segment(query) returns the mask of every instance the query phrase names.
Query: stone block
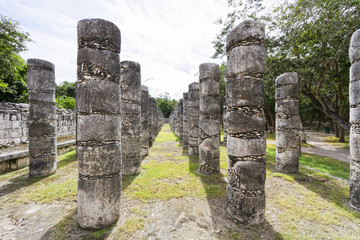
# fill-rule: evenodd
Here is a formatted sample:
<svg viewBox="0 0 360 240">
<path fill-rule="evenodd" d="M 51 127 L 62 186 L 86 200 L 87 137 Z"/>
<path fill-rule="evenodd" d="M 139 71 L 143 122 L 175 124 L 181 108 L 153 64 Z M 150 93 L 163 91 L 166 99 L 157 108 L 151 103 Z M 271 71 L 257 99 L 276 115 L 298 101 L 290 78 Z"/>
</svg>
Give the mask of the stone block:
<svg viewBox="0 0 360 240">
<path fill-rule="evenodd" d="M 262 79 L 255 78 L 247 76 L 242 76 L 235 79 L 228 79 L 226 89 L 226 94 L 227 94 L 226 98 L 228 107 L 239 106 L 263 106 L 263 101 L 264 88 Z"/>
<path fill-rule="evenodd" d="M 228 55 L 228 59 L 227 63 L 226 74 L 228 76 L 237 76 L 240 74 L 244 75 L 248 75 L 251 73 L 258 73 L 261 78 L 265 70 L 265 55 L 266 51 L 264 46 L 260 45 L 249 45 L 247 46 L 240 46 L 233 48 Z"/>
<path fill-rule="evenodd" d="M 277 129 L 276 134 L 276 146 L 280 148 L 290 148 L 288 147 L 295 148 L 300 148 L 300 142 L 301 144 L 300 137 L 298 131 L 294 130 L 293 131 L 289 130 L 283 131 L 278 131 Z"/>
<path fill-rule="evenodd" d="M 261 193 L 252 195 L 238 191 L 233 188 L 228 184 L 226 187 L 226 210 L 230 217 L 236 220 L 249 225 L 258 225 L 262 223 L 265 219 L 265 211 L 266 203 L 265 194 Z"/>
<path fill-rule="evenodd" d="M 80 113 L 92 113 L 115 114 L 120 114 L 120 89 L 119 85 L 115 83 L 110 81 L 96 80 L 90 80 L 78 84 L 77 89 L 77 100 L 78 104 L 77 111 Z"/>
<path fill-rule="evenodd" d="M 275 104 L 275 113 L 292 114 L 298 114 L 299 112 L 299 101 L 297 100 L 292 100 L 284 99 L 281 101 L 276 101 Z"/>
<path fill-rule="evenodd" d="M 78 44 L 79 48 L 83 47 L 88 46 L 95 48 L 104 49 L 110 49 L 118 53 L 120 52 L 121 39 L 120 30 L 116 25 L 111 22 L 101 19 L 83 19 L 78 22 L 77 28 L 78 40 Z"/>
<path fill-rule="evenodd" d="M 93 178 L 85 179 L 80 177 L 78 183 L 78 191 L 77 195 L 78 209 L 78 213 L 77 218 L 80 225 L 83 229 L 96 230 L 106 228 L 112 224 L 119 218 L 120 214 L 121 178 L 121 173 L 101 178 Z"/>
<path fill-rule="evenodd" d="M 29 124 L 29 137 L 34 137 L 51 136 L 55 136 L 56 134 L 56 121 L 52 120 L 47 120 L 43 121 L 34 121 Z"/>
<path fill-rule="evenodd" d="M 220 105 L 219 98 L 215 98 L 217 97 L 206 95 L 208 96 L 202 96 L 200 97 L 199 108 L 201 114 L 203 114 L 218 115 L 220 119 Z"/>
<path fill-rule="evenodd" d="M 29 118 L 32 120 L 30 121 L 44 120 L 57 121 L 56 104 L 55 102 L 36 102 L 38 103 L 34 103 L 30 104 L 29 111 Z"/>
<path fill-rule="evenodd" d="M 199 121 L 199 127 L 203 133 L 204 132 L 207 136 L 219 136 L 220 134 L 220 118 L 216 120 L 217 119 L 213 119 L 201 118 L 200 116 Z"/>
<path fill-rule="evenodd" d="M 55 103 L 55 93 L 54 91 L 51 95 L 50 92 L 39 92 L 29 91 L 28 94 L 29 102 L 42 102 L 51 103 Z M 21 119 L 23 119 L 23 115 L 22 114 Z"/>
<path fill-rule="evenodd" d="M 56 171 L 57 165 L 56 154 L 54 155 L 46 155 L 34 158 L 35 157 L 30 157 L 29 162 L 29 176 L 30 178 L 41 177 L 46 176 L 52 174 Z"/>
<path fill-rule="evenodd" d="M 78 146 L 78 153 L 79 161 L 78 159 L 79 167 L 79 174 L 86 176 L 101 176 L 117 174 L 121 171 L 121 143 L 112 143 L 108 144 L 96 146 Z"/>
<path fill-rule="evenodd" d="M 238 25 L 227 35 L 226 42 L 226 51 L 230 51 L 233 47 L 243 43 L 243 44 L 254 43 L 258 44 L 264 41 L 265 37 L 265 24 L 251 20 L 247 20 L 242 22 Z"/>
<path fill-rule="evenodd" d="M 266 141 L 265 136 L 261 136 L 260 138 L 254 139 L 244 139 L 232 137 L 232 136 L 228 134 L 227 139 L 227 154 L 231 156 L 238 157 L 254 156 L 265 155 L 266 149 Z"/>
<path fill-rule="evenodd" d="M 277 87 L 275 93 L 275 98 L 276 100 L 285 99 L 298 99 L 299 97 L 299 86 L 297 85 L 284 85 L 280 87 Z"/>
<path fill-rule="evenodd" d="M 356 134 L 356 133 L 350 131 L 350 157 L 352 160 L 360 163 L 360 134 Z"/>
<path fill-rule="evenodd" d="M 350 82 L 349 87 L 349 99 L 350 105 L 358 105 L 359 108 L 360 106 L 360 81 L 355 81 L 357 82 Z"/>
<path fill-rule="evenodd" d="M 349 74 L 350 78 L 350 82 L 352 82 L 359 81 L 360 79 L 360 62 L 355 62 L 357 63 L 353 63 L 350 68 L 350 72 Z"/>
<path fill-rule="evenodd" d="M 239 161 L 231 168 L 229 168 L 229 175 L 228 173 L 229 184 L 234 188 L 238 190 L 256 191 L 260 190 L 264 190 L 264 186 L 266 177 L 266 167 L 264 163 L 255 162 L 249 161 Z"/>
<path fill-rule="evenodd" d="M 44 155 L 56 155 L 57 151 L 57 139 L 54 135 L 53 137 L 30 138 L 29 145 L 29 155 L 34 158 L 37 158 Z"/>
<path fill-rule="evenodd" d="M 244 133 L 252 132 L 253 131 L 265 131 L 266 127 L 266 121 L 265 116 L 263 111 L 258 111 L 257 113 L 253 114 L 246 114 L 245 111 L 237 110 L 239 111 L 226 112 L 225 116 L 227 125 L 227 132 L 231 134 Z"/>
<path fill-rule="evenodd" d="M 77 67 L 78 75 L 79 79 L 86 80 L 107 80 L 107 81 L 111 80 L 117 83 L 119 82 L 120 72 L 120 58 L 118 53 L 96 49 L 92 49 L 87 47 L 78 49 L 78 54 L 77 61 L 78 69 Z"/>
<path fill-rule="evenodd" d="M 351 64 L 353 64 L 355 61 L 360 60 L 360 31 L 358 30 L 354 32 L 351 38 L 349 50 L 349 55 Z"/>
<path fill-rule="evenodd" d="M 80 115 L 79 113 L 77 123 L 78 127 L 77 136 L 77 140 L 81 142 L 88 141 L 119 141 L 121 138 L 121 126 L 120 117 L 112 115 L 93 114 L 91 115 Z"/>
</svg>

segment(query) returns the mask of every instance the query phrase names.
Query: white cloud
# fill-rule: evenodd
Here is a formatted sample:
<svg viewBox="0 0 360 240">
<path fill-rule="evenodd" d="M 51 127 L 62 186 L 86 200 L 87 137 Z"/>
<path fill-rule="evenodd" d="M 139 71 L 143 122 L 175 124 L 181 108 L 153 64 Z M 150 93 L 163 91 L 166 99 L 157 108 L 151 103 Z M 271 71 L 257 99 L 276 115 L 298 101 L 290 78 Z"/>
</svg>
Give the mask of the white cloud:
<svg viewBox="0 0 360 240">
<path fill-rule="evenodd" d="M 66 0 L 0 0 L 0 12 L 20 22 L 22 28 L 30 33 L 32 38 L 35 42 L 29 44 L 29 51 L 22 54 L 23 58 L 41 58 L 53 62 L 56 67 L 56 80 L 58 84 L 64 81 L 76 81 L 76 66 L 77 44 L 76 27 L 79 20 L 86 18 L 101 18 L 111 21 L 120 28 L 122 39 L 121 60 L 138 61 L 141 65 L 143 82 L 151 78 L 144 84 L 149 87 L 151 95 L 156 96 L 167 91 L 175 99 L 182 97 L 182 93 L 188 90 L 188 84 L 198 80 L 197 72 L 200 64 L 206 62 L 221 62 L 210 58 L 214 51 L 211 43 L 219 31 L 220 27 L 214 24 L 215 20 L 227 13 L 226 1 L 214 0 L 174 0 L 170 1 L 158 0 L 147 1 L 143 0 L 123 0 L 113 1 L 95 0 L 91 1 L 79 0 L 74 1 Z"/>
</svg>

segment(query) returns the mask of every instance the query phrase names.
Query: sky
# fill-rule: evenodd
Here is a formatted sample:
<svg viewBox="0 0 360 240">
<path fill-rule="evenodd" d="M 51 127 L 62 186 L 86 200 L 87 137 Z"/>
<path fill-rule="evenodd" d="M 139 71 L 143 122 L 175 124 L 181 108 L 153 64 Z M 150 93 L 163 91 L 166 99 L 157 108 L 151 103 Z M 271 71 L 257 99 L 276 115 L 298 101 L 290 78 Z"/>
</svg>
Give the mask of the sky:
<svg viewBox="0 0 360 240">
<path fill-rule="evenodd" d="M 225 18 L 228 11 L 226 0 L 0 0 L 0 13 L 19 22 L 22 29 L 29 33 L 33 42 L 27 44 L 29 50 L 20 54 L 24 59 L 33 58 L 40 58 L 54 63 L 57 84 L 67 81 L 76 82 L 77 34 L 77 22 L 82 19 L 89 18 L 101 18 L 112 22 L 118 26 L 121 32 L 121 50 L 120 57 L 121 61 L 127 60 L 139 62 L 141 66 L 141 72 L 142 84 L 147 85 L 151 96 L 157 97 L 164 93 L 168 93 L 172 99 L 182 99 L 182 93 L 188 91 L 188 84 L 198 80 L 199 65 L 208 62 L 220 63 L 226 59 L 211 59 L 214 50 L 212 42 L 222 27 L 213 23 L 221 17 Z"/>
</svg>

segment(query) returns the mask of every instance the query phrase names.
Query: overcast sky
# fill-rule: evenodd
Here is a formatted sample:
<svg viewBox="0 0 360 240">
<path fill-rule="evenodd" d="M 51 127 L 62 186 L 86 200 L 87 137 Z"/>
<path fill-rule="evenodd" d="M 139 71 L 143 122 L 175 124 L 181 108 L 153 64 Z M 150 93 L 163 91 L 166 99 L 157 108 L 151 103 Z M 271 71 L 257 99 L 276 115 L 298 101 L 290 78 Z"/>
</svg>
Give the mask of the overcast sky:
<svg viewBox="0 0 360 240">
<path fill-rule="evenodd" d="M 142 83 L 149 87 L 151 95 L 155 97 L 162 93 L 168 92 L 171 97 L 177 99 L 182 98 L 182 93 L 188 91 L 188 84 L 194 81 L 198 81 L 198 68 L 201 63 L 209 62 L 222 63 L 220 59 L 210 59 L 214 52 L 212 43 L 221 27 L 213 23 L 220 17 L 225 17 L 227 12 L 227 0 L 222 0 L 0 0 L 0 13 L 19 22 L 22 29 L 30 33 L 33 42 L 28 44 L 29 51 L 20 54 L 24 59 L 31 58 L 38 58 L 50 61 L 55 64 L 56 80 L 57 84 L 67 81 L 76 82 L 77 32 L 77 21 L 86 18 L 101 18 L 111 21 L 121 29 L 121 48 L 120 59 L 135 61 L 141 64 Z"/>
</svg>

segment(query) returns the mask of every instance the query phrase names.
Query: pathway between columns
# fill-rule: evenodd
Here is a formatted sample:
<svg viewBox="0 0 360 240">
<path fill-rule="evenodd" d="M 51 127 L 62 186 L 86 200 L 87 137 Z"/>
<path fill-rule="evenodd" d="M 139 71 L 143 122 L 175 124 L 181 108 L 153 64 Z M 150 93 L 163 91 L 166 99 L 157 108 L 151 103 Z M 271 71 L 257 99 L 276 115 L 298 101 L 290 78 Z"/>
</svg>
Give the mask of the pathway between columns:
<svg viewBox="0 0 360 240">
<path fill-rule="evenodd" d="M 307 141 L 308 144 L 312 145 L 312 147 L 301 147 L 301 151 L 304 152 L 318 155 L 326 157 L 332 158 L 346 162 L 350 162 L 350 151 L 349 149 L 341 148 L 325 142 L 325 138 L 329 136 L 334 136 L 331 134 L 327 134 L 315 131 L 306 131 Z M 267 143 L 272 144 L 276 144 L 276 141 L 272 140 L 267 140 Z"/>
</svg>

